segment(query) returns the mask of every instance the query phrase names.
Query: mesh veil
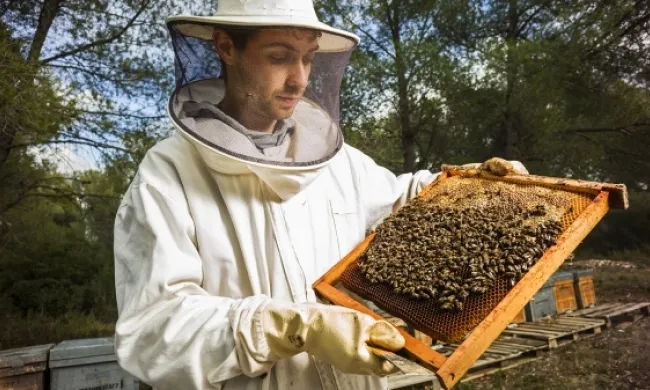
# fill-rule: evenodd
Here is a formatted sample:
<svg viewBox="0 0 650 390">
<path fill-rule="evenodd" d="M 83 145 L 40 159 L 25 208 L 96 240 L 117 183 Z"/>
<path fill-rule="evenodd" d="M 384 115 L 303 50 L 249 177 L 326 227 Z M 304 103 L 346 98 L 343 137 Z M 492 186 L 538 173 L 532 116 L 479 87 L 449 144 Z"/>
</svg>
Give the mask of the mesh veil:
<svg viewBox="0 0 650 390">
<path fill-rule="evenodd" d="M 253 151 L 241 150 L 240 146 L 230 138 L 224 142 L 193 133 L 192 125 L 185 129 L 188 133 L 213 147 L 222 148 L 240 158 L 248 159 L 252 158 L 261 162 L 276 164 L 309 164 L 326 161 L 342 146 L 342 135 L 339 128 L 339 110 L 340 88 L 344 72 L 349 62 L 350 56 L 356 45 L 352 44 L 348 50 L 334 52 L 317 51 L 314 56 L 306 90 L 291 119 L 296 118 L 309 128 L 311 135 L 321 134 L 315 138 L 310 138 L 307 142 L 309 148 L 315 151 L 308 155 L 295 156 L 289 161 L 256 155 Z M 177 22 L 168 22 L 168 28 L 171 35 L 175 58 L 175 70 L 176 88 L 170 100 L 170 114 L 176 123 L 184 121 L 176 120 L 175 116 L 181 117 L 181 105 L 187 100 L 200 102 L 206 100 L 213 104 L 217 104 L 220 97 L 205 98 L 206 85 L 220 79 L 222 65 L 213 42 L 183 34 L 189 29 L 186 21 L 178 29 Z M 334 34 L 322 32 L 321 40 L 331 38 Z M 205 25 L 198 23 L 196 28 L 206 29 Z M 324 142 L 330 143 L 330 146 L 323 146 Z"/>
<path fill-rule="evenodd" d="M 174 24 L 170 23 L 169 27 L 175 55 L 175 67 L 176 89 L 195 81 L 216 78 L 221 75 L 221 63 L 213 42 L 187 36 L 182 34 L 174 28 Z M 338 52 L 317 52 L 314 58 L 308 86 L 305 92 L 305 97 L 313 101 L 326 111 L 337 124 L 339 117 L 339 107 L 340 85 L 353 50 Z"/>
</svg>

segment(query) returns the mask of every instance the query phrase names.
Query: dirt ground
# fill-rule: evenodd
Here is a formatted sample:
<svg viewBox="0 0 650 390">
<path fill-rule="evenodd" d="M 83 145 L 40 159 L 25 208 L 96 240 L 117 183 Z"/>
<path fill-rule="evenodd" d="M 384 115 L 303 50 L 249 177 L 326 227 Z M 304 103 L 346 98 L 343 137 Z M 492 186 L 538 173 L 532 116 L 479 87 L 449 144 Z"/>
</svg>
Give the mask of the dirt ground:
<svg viewBox="0 0 650 390">
<path fill-rule="evenodd" d="M 454 390 L 513 389 L 546 390 L 553 389 L 569 390 L 598 389 L 650 389 L 650 319 L 646 318 L 623 329 L 611 329 L 594 338 L 579 341 L 544 354 L 541 359 L 518 367 L 495 374 L 487 378 L 458 385 Z"/>
<path fill-rule="evenodd" d="M 544 354 L 539 360 L 474 381 L 457 385 L 453 390 L 504 390 L 509 389 L 545 390 L 556 389 L 560 390 L 615 389 L 650 389 L 650 318 L 647 317 L 639 321 L 606 330 L 596 337 L 575 342 Z M 589 265 L 595 269 L 594 280 L 598 303 L 613 302 L 639 302 L 650 301 L 650 266 L 644 262 L 640 263 L 615 262 L 617 263 L 574 262 L 573 267 Z"/>
</svg>

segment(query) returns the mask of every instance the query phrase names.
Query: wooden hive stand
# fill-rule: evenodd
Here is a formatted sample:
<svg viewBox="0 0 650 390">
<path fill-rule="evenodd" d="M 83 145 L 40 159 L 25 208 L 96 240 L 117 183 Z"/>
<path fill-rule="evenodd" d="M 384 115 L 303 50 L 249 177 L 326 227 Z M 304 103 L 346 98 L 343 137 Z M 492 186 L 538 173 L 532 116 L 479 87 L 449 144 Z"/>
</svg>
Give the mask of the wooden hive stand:
<svg viewBox="0 0 650 390">
<path fill-rule="evenodd" d="M 507 294 L 503 300 L 467 335 L 459 346 L 448 357 L 434 350 L 428 345 L 412 336 L 404 329 L 399 329 L 406 341 L 403 353 L 417 363 L 435 373 L 444 389 L 450 389 L 458 383 L 469 369 L 497 338 L 508 325 L 524 308 L 527 303 L 569 256 L 587 235 L 607 213 L 610 208 L 628 208 L 628 197 L 626 187 L 622 185 L 528 175 L 495 176 L 476 169 L 467 170 L 451 166 L 443 166 L 443 173 L 422 192 L 452 176 L 473 177 L 526 185 L 539 185 L 562 190 L 574 191 L 591 194 L 594 199 L 561 235 L 558 239 L 556 245 L 547 250 L 539 260 Z M 313 284 L 313 288 L 320 297 L 334 304 L 357 310 L 381 320 L 381 316 L 336 287 L 344 271 L 364 253 L 376 235 L 372 233 L 338 263 Z"/>
</svg>

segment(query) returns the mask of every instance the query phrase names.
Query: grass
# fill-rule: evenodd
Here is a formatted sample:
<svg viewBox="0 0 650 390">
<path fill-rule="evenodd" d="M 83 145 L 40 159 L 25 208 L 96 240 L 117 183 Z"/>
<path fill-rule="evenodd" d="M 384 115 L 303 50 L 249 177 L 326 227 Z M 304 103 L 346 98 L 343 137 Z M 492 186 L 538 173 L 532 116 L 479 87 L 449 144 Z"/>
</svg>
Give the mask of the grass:
<svg viewBox="0 0 650 390">
<path fill-rule="evenodd" d="M 66 340 L 86 338 L 111 337 L 114 333 L 114 324 L 101 321 L 91 314 L 68 313 L 64 316 L 55 318 L 46 315 L 34 314 L 23 317 L 15 315 L 4 315 L 0 320 L 0 350 L 28 346 L 56 343 Z"/>
<path fill-rule="evenodd" d="M 634 264 L 639 267 L 643 267 L 650 268 L 650 244 L 643 247 L 644 248 L 629 250 L 631 249 L 612 252 L 607 258 L 613 260 L 618 260 L 627 261 Z"/>
<path fill-rule="evenodd" d="M 594 277 L 594 285 L 597 294 L 601 293 L 600 302 L 623 301 L 630 301 L 646 300 L 650 299 L 650 271 L 646 269 L 642 269 L 622 270 L 608 267 L 596 271 Z"/>
</svg>

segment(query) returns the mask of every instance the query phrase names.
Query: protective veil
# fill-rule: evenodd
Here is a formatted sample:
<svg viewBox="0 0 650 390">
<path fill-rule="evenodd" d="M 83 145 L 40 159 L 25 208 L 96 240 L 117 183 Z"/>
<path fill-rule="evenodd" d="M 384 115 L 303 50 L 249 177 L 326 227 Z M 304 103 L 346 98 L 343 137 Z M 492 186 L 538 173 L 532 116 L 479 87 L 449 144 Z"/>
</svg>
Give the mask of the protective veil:
<svg viewBox="0 0 650 390">
<path fill-rule="evenodd" d="M 364 373 L 363 364 L 373 367 L 362 351 L 363 340 L 346 340 L 341 344 L 330 343 L 328 329 L 351 327 L 350 331 L 372 339 L 376 323 L 341 308 L 323 312 L 310 285 L 358 244 L 372 226 L 416 194 L 436 176 L 426 170 L 397 177 L 345 143 L 338 125 L 339 86 L 351 52 L 356 46 L 355 36 L 337 34 L 323 27 L 307 90 L 290 118 L 278 122 L 274 133 L 261 140 L 218 108 L 225 92 L 217 53 L 210 41 L 212 25 L 197 17 L 171 18 L 168 24 L 175 49 L 177 86 L 169 101 L 168 114 L 177 132 L 148 151 L 118 211 L 115 228 L 115 271 L 119 317 L 116 327 L 116 355 L 123 368 L 158 389 L 385 389 L 387 380 L 375 376 L 350 374 L 357 368 Z M 269 1 L 231 2 L 237 6 L 246 3 L 265 5 Z M 288 344 L 286 331 L 294 335 Z M 332 356 L 340 351 L 341 361 Z"/>
</svg>

